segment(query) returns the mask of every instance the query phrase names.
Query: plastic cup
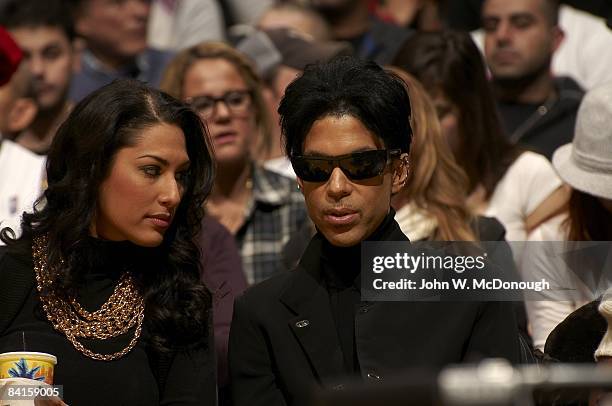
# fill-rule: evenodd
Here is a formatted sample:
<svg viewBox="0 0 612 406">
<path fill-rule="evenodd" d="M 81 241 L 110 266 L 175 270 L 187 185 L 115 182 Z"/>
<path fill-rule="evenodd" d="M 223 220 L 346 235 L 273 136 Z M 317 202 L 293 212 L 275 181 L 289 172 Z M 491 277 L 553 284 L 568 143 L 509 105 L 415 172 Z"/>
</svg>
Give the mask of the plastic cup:
<svg viewBox="0 0 612 406">
<path fill-rule="evenodd" d="M 11 378 L 25 378 L 40 381 L 53 385 L 54 367 L 57 363 L 57 357 L 50 354 L 38 352 L 9 352 L 0 354 L 0 379 Z"/>
</svg>

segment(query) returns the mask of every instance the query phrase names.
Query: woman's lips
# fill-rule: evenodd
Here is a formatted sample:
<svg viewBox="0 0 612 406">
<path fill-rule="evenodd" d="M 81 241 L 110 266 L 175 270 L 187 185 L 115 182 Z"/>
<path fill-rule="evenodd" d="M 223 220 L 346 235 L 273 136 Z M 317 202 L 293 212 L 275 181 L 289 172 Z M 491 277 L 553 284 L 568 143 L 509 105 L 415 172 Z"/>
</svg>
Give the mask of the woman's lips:
<svg viewBox="0 0 612 406">
<path fill-rule="evenodd" d="M 147 221 L 148 220 L 155 226 L 161 228 L 168 228 L 170 225 L 170 219 L 166 219 L 158 217 L 147 217 Z"/>
<path fill-rule="evenodd" d="M 235 132 L 224 132 L 226 133 L 221 133 L 217 135 L 213 138 L 215 144 L 217 145 L 221 145 L 234 142 L 234 141 L 237 137 L 237 133 Z"/>
</svg>

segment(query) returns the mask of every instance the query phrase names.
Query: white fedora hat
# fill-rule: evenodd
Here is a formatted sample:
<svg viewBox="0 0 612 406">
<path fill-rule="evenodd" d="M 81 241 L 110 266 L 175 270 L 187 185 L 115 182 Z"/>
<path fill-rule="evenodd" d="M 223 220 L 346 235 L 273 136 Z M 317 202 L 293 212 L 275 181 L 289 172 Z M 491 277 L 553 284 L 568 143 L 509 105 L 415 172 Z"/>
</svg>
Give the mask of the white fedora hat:
<svg viewBox="0 0 612 406">
<path fill-rule="evenodd" d="M 553 156 L 553 164 L 560 177 L 573 188 L 597 197 L 612 199 L 612 82 L 591 90 L 585 95 L 579 109 L 576 121 L 576 127 L 573 142 L 557 149 Z"/>
</svg>

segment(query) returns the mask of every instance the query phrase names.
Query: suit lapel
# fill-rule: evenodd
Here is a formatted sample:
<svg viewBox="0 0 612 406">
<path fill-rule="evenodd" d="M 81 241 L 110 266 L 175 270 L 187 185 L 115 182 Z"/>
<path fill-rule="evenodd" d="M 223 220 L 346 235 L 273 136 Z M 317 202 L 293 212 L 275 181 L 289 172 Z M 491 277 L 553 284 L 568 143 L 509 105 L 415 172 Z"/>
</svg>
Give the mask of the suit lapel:
<svg viewBox="0 0 612 406">
<path fill-rule="evenodd" d="M 328 292 L 321 280 L 321 266 L 320 262 L 323 239 L 318 233 L 312 239 L 305 251 L 293 277 L 279 299 L 297 315 L 289 320 L 289 326 L 303 349 L 321 383 L 325 386 L 334 387 L 342 382 L 341 376 L 346 376 L 343 357 L 334 320 L 331 311 Z M 402 233 L 397 223 L 393 222 L 387 236 L 382 240 L 393 241 L 408 241 L 407 237 Z M 376 303 L 364 302 L 361 308 L 379 308 Z"/>
<path fill-rule="evenodd" d="M 303 349 L 321 383 L 326 386 L 336 386 L 339 382 L 339 377 L 345 373 L 342 353 L 340 348 L 335 324 L 331 312 L 328 293 L 321 281 L 319 264 L 320 254 L 320 241 L 315 237 L 308 246 L 297 269 L 291 283 L 282 294 L 280 300 L 297 315 L 289 320 L 289 326 Z"/>
</svg>

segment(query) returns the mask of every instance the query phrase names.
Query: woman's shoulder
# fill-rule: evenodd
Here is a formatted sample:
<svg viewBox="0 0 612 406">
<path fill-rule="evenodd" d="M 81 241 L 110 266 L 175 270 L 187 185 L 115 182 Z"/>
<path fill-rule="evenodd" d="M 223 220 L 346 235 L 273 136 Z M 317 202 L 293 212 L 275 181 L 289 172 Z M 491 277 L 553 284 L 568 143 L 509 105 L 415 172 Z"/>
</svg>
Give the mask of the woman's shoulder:
<svg viewBox="0 0 612 406">
<path fill-rule="evenodd" d="M 0 296 L 7 289 L 11 289 L 15 286 L 21 285 L 27 282 L 34 282 L 33 262 L 31 253 L 24 251 L 15 249 L 11 246 L 0 246 Z"/>
<path fill-rule="evenodd" d="M 508 173 L 512 172 L 524 176 L 528 176 L 532 177 L 536 174 L 542 173 L 546 174 L 552 178 L 559 179 L 550 161 L 543 155 L 530 151 L 523 151 L 516 159 L 508 169 Z"/>
<path fill-rule="evenodd" d="M 17 245 L 12 245 L 8 246 L 4 245 L 0 247 L 0 274 L 6 270 L 33 269 L 33 263 L 31 251 Z"/>
<path fill-rule="evenodd" d="M 562 185 L 562 180 L 559 178 L 550 162 L 547 158 L 539 154 L 529 151 L 525 151 L 519 155 L 512 165 L 508 169 L 506 173 L 496 188 L 496 193 L 502 194 L 505 197 L 514 196 L 522 201 L 527 207 L 528 213 L 532 210 L 555 190 Z"/>
<path fill-rule="evenodd" d="M 12 247 L 2 246 L 0 249 L 0 307 L 2 310 L 0 313 L 0 334 L 7 328 L 13 318 L 18 312 L 29 293 L 35 284 L 35 280 L 31 255 L 26 252 L 21 252 L 16 250 Z"/>
</svg>

